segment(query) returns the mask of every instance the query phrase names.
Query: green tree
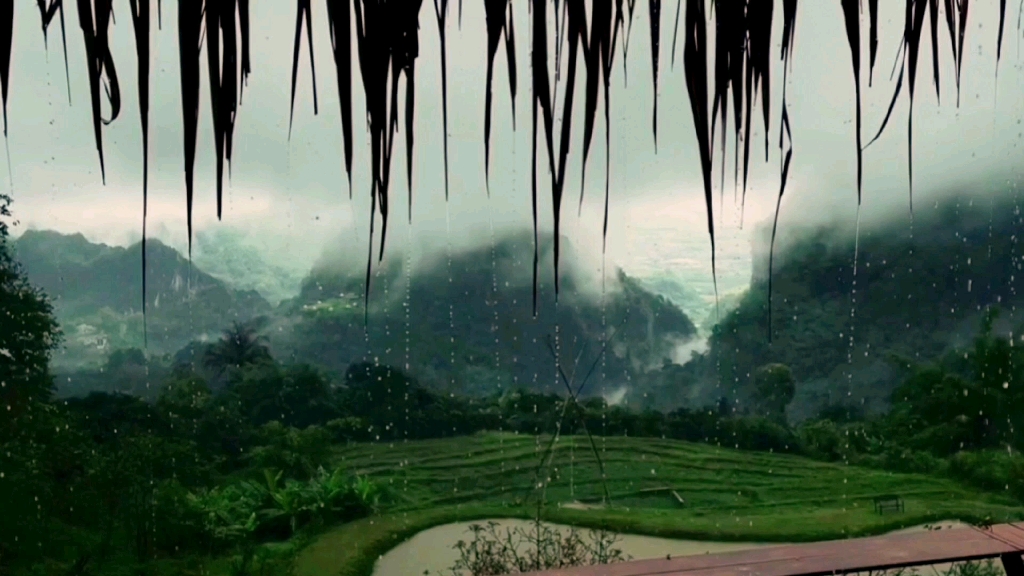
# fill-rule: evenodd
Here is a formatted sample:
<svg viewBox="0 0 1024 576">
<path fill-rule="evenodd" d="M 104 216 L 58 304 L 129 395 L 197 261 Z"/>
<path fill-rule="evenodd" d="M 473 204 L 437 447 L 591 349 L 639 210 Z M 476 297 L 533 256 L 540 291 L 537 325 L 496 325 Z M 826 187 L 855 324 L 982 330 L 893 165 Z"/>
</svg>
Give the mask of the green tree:
<svg viewBox="0 0 1024 576">
<path fill-rule="evenodd" d="M 993 323 L 999 312 L 993 309 L 986 312 L 972 347 L 949 355 L 941 363 L 919 366 L 911 365 L 909 374 L 892 395 L 892 408 L 885 419 L 886 437 L 907 447 L 943 456 L 963 450 L 1011 446 L 1019 449 L 1021 436 L 1020 428 L 1024 421 L 1016 409 L 1024 392 L 1021 351 L 1006 338 L 993 334 Z"/>
<path fill-rule="evenodd" d="M 971 402 L 977 406 L 979 419 L 978 427 L 992 440 L 1020 448 L 1024 437 L 1021 433 L 1024 426 L 1024 417 L 1017 408 L 1024 399 L 1024 350 L 1014 346 L 1011 339 L 993 334 L 993 325 L 999 314 L 999 308 L 991 308 L 983 317 L 979 333 L 975 339 L 973 348 L 967 356 L 970 376 L 977 386 L 977 395 Z"/>
<path fill-rule="evenodd" d="M 144 366 L 148 363 L 144 352 L 138 348 L 129 348 L 127 349 L 119 349 L 115 350 L 110 354 L 104 367 L 105 370 L 110 371 L 116 370 L 126 366 Z"/>
<path fill-rule="evenodd" d="M 11 253 L 7 220 L 11 215 L 9 208 L 11 198 L 0 193 L 0 409 L 6 412 L 5 418 L 0 419 L 0 443 L 11 439 L 17 433 L 28 431 L 25 422 L 50 399 L 53 391 L 53 381 L 48 367 L 50 354 L 61 342 L 61 333 L 53 314 L 52 306 L 42 292 L 30 285 L 20 266 Z"/>
<path fill-rule="evenodd" d="M 951 373 L 940 366 L 925 366 L 917 369 L 894 391 L 892 398 L 892 408 L 886 419 L 885 437 L 906 447 L 927 451 L 940 456 L 951 454 L 958 450 L 978 448 L 994 438 L 984 433 L 985 418 L 984 413 L 985 399 L 974 382 L 957 374 Z"/>
<path fill-rule="evenodd" d="M 334 402 L 334 397 L 329 381 L 315 368 L 306 364 L 296 364 L 285 367 L 283 371 L 283 384 L 279 391 L 279 402 L 284 423 L 301 429 L 313 425 L 323 425 L 338 415 Z"/>
<path fill-rule="evenodd" d="M 172 431 L 177 434 L 196 440 L 200 438 L 200 432 L 208 426 L 206 421 L 213 398 L 212 392 L 207 384 L 203 379 L 193 375 L 187 374 L 170 379 L 161 391 L 156 402 L 157 409 L 161 417 L 166 418 Z"/>
<path fill-rule="evenodd" d="M 281 366 L 271 361 L 247 366 L 237 372 L 230 390 L 237 399 L 242 412 L 256 427 L 271 421 L 281 421 L 284 425 L 302 428 L 316 424 L 325 424 L 338 415 L 333 392 L 329 381 L 314 367 L 304 364 Z"/>
<path fill-rule="evenodd" d="M 142 350 L 135 348 L 115 349 L 108 357 L 106 362 L 101 370 L 107 390 L 130 394 L 147 399 L 153 399 L 159 388 L 157 384 L 165 377 L 166 371 L 159 362 L 151 362 Z"/>
<path fill-rule="evenodd" d="M 224 331 L 221 338 L 205 352 L 204 363 L 210 368 L 221 374 L 232 369 L 240 369 L 245 366 L 270 360 L 271 356 L 264 337 L 258 334 L 258 324 L 254 322 L 245 323 L 234 322 L 231 327 Z"/>
<path fill-rule="evenodd" d="M 59 345 L 61 334 L 50 304 L 41 292 L 29 284 L 9 245 L 10 197 L 0 193 L 0 415 L 0 508 L 3 519 L 0 523 L 0 573 L 4 573 L 11 563 L 28 554 L 37 554 L 41 551 L 30 545 L 44 540 L 50 500 L 47 495 L 55 485 L 49 467 L 47 447 L 59 440 L 55 436 L 60 416 L 50 402 L 54 384 L 48 366 L 51 352 Z"/>
<path fill-rule="evenodd" d="M 795 395 L 795 381 L 789 366 L 777 363 L 772 363 L 759 367 L 753 375 L 754 391 L 755 399 L 769 417 L 781 420 L 785 420 L 785 410 Z"/>
<path fill-rule="evenodd" d="M 271 421 L 260 428 L 258 445 L 245 456 L 255 468 L 280 470 L 289 478 L 309 478 L 320 467 L 327 464 L 330 458 L 331 434 L 327 429 L 317 426 L 311 426 L 303 430 L 285 426 L 277 421 Z"/>
</svg>

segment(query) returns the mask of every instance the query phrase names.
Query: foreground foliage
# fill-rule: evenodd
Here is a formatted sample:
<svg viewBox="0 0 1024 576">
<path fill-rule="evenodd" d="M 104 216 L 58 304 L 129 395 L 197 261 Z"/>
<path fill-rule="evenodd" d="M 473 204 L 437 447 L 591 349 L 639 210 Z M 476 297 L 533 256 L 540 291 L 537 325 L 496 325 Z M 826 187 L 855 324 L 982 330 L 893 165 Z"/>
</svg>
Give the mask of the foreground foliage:
<svg viewBox="0 0 1024 576">
<path fill-rule="evenodd" d="M 460 540 L 455 546 L 461 556 L 450 569 L 452 576 L 500 576 L 508 574 L 550 569 L 613 563 L 629 560 L 629 556 L 614 546 L 619 538 L 605 530 L 588 530 L 585 535 L 574 527 L 564 530 L 534 520 L 530 528 L 516 527 L 501 529 L 499 523 L 490 521 L 483 524 L 472 524 L 469 528 L 471 538 L 467 541 Z"/>
</svg>

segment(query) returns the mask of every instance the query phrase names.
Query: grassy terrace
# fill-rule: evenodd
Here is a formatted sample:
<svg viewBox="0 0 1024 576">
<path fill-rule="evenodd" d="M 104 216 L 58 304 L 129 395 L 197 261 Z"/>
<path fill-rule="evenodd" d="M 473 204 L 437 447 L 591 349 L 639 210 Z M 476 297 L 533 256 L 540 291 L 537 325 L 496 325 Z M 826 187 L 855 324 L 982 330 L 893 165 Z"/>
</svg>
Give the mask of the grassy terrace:
<svg viewBox="0 0 1024 576">
<path fill-rule="evenodd" d="M 1004 521 L 1024 516 L 1011 499 L 964 488 L 949 480 L 920 475 L 902 474 L 821 462 L 789 455 L 749 452 L 679 441 L 620 437 L 595 439 L 606 470 L 612 506 L 563 506 L 574 503 L 600 503 L 603 492 L 599 467 L 586 437 L 565 437 L 559 441 L 551 464 L 543 517 L 552 521 L 655 536 L 712 540 L 759 541 L 809 541 L 880 533 L 906 526 L 944 519 Z M 536 511 L 536 495 L 529 492 L 547 439 L 505 434 L 482 434 L 469 437 L 388 444 L 357 444 L 336 449 L 337 463 L 372 478 L 391 489 L 392 501 L 383 514 L 341 526 L 317 537 L 297 556 L 297 576 L 328 574 L 357 576 L 369 574 L 377 557 L 418 531 L 449 522 L 500 517 L 530 518 Z M 880 515 L 873 511 L 872 497 L 896 493 L 905 499 L 906 513 Z"/>
</svg>

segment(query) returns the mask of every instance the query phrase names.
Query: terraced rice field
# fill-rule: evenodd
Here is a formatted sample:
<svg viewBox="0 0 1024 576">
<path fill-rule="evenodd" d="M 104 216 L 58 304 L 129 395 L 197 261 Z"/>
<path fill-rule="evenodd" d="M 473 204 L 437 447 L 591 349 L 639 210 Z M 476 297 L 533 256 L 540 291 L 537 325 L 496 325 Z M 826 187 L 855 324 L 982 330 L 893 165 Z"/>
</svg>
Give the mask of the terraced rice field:
<svg viewBox="0 0 1024 576">
<path fill-rule="evenodd" d="M 597 453 L 604 468 L 604 480 L 592 447 L 586 437 L 563 437 L 555 444 L 550 463 L 538 477 L 538 465 L 550 438 L 492 433 L 463 437 L 415 442 L 356 444 L 336 449 L 337 462 L 358 473 L 367 475 L 388 488 L 389 499 L 383 514 L 339 527 L 320 536 L 298 556 L 297 575 L 329 574 L 369 575 L 378 556 L 419 531 L 445 523 L 490 518 L 528 518 L 540 511 L 545 520 L 662 537 L 728 541 L 808 541 L 878 533 L 943 519 L 973 520 L 989 517 L 996 521 L 1021 518 L 1021 509 L 1005 497 L 973 491 L 943 478 L 886 472 L 780 454 L 748 452 L 682 441 L 619 437 L 595 438 Z M 905 512 L 881 515 L 874 511 L 873 497 L 896 493 L 905 500 Z M 611 504 L 602 502 L 606 487 Z"/>
</svg>

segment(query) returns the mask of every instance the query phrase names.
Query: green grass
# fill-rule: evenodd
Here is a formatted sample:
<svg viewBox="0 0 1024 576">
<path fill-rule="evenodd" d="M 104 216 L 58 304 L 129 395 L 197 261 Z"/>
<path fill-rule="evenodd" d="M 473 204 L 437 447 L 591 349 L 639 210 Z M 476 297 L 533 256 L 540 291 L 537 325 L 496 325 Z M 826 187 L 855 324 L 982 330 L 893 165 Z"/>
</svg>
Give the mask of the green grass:
<svg viewBox="0 0 1024 576">
<path fill-rule="evenodd" d="M 977 492 L 945 479 L 832 464 L 789 455 L 749 452 L 679 441 L 639 438 L 596 438 L 598 451 L 605 465 L 612 506 L 586 510 L 558 507 L 568 502 L 600 502 L 603 491 L 599 467 L 586 438 L 566 436 L 557 443 L 543 513 L 546 520 L 631 533 L 688 539 L 746 541 L 809 541 L 876 534 L 903 527 L 945 519 L 977 520 L 988 517 L 997 522 L 1024 517 L 1024 509 L 1006 496 Z M 505 434 L 480 434 L 475 436 L 413 442 L 358 444 L 336 449 L 337 463 L 371 477 L 389 490 L 392 501 L 384 514 L 338 527 L 319 535 L 296 557 L 296 576 L 369 576 L 376 558 L 415 533 L 445 523 L 500 517 L 529 518 L 536 513 L 536 492 L 530 491 L 546 438 Z M 872 497 L 897 493 L 905 499 L 905 513 L 880 515 L 873 511 Z M 674 490 L 686 503 L 681 505 L 669 491 Z"/>
</svg>

